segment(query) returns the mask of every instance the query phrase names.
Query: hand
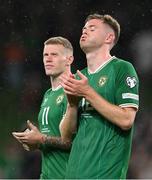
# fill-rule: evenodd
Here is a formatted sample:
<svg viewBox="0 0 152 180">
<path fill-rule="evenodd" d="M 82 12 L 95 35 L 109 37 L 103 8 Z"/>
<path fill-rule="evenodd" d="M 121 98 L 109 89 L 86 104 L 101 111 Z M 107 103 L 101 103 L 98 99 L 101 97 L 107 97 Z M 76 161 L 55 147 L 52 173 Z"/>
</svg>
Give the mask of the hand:
<svg viewBox="0 0 152 180">
<path fill-rule="evenodd" d="M 23 144 L 22 141 L 15 136 L 14 131 L 12 134 L 19 143 Z M 26 133 L 30 131 L 27 127 L 27 129 L 24 129 L 26 130 L 22 132 Z"/>
<path fill-rule="evenodd" d="M 76 106 L 77 107 L 80 100 L 80 98 L 78 98 L 78 97 L 67 93 L 65 89 L 64 90 L 64 91 L 67 97 L 68 102 L 70 106 Z M 60 82 L 61 86 L 64 86 L 65 79 L 66 80 L 68 81 L 69 78 L 71 78 L 75 79 L 74 75 L 72 73 L 70 74 L 64 74 L 66 73 L 62 74 L 62 76 L 60 76 Z"/>
<path fill-rule="evenodd" d="M 23 132 L 14 132 L 12 133 L 15 138 L 21 143 L 24 144 L 24 143 L 28 145 L 36 145 L 44 142 L 45 135 L 44 135 L 41 133 L 40 132 L 36 126 L 34 126 L 28 119 L 27 124 L 28 128 L 30 129 Z"/>
<path fill-rule="evenodd" d="M 88 85 L 88 80 L 86 76 L 85 76 L 78 70 L 77 69 L 77 74 L 80 78 L 80 80 L 75 79 L 73 75 L 68 76 L 64 75 L 60 77 L 62 87 L 63 87 L 66 94 L 69 95 L 77 96 L 81 97 L 85 97 L 86 94 L 89 90 L 91 88 L 89 84 Z"/>
</svg>

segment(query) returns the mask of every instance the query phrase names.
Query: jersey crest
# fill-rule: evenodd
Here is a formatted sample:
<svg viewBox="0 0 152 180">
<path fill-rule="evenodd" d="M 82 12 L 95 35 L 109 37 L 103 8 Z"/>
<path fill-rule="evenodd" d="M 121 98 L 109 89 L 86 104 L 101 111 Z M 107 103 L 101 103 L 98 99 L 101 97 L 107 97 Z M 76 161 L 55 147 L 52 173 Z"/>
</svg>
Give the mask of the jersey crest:
<svg viewBox="0 0 152 180">
<path fill-rule="evenodd" d="M 64 99 L 64 95 L 62 94 L 58 96 L 56 100 L 56 104 L 60 104 L 63 100 Z"/>
<path fill-rule="evenodd" d="M 101 76 L 98 83 L 100 87 L 104 86 L 107 81 L 108 78 L 106 76 L 102 76 L 102 78 Z"/>
</svg>

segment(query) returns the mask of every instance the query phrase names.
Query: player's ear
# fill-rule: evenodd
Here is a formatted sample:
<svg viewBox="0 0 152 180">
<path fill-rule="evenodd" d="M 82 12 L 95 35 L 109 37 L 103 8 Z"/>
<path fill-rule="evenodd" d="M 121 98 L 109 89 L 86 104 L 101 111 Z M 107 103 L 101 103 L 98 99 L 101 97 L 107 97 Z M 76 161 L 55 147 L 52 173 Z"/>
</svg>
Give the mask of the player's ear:
<svg viewBox="0 0 152 180">
<path fill-rule="evenodd" d="M 114 42 L 115 37 L 114 33 L 108 33 L 105 41 L 106 41 L 106 43 L 110 44 Z"/>
<path fill-rule="evenodd" d="M 67 58 L 67 65 L 69 66 L 73 63 L 74 57 L 73 55 L 69 56 Z"/>
</svg>

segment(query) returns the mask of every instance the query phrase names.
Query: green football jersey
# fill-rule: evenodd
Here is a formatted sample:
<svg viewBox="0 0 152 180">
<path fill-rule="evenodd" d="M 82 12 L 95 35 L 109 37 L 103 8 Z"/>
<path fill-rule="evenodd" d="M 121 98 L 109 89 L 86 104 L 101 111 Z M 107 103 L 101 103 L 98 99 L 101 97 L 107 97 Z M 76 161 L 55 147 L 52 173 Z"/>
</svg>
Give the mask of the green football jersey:
<svg viewBox="0 0 152 180">
<path fill-rule="evenodd" d="M 81 100 L 80 107 L 79 127 L 75 138 L 73 144 L 69 159 L 66 175 L 67 178 L 98 179 L 120 179 L 126 178 L 131 149 L 132 138 L 133 128 L 129 130 L 125 131 L 121 129 L 106 119 L 101 115 L 84 99 Z M 87 68 L 81 71 L 88 79 L 89 83 L 95 91 L 112 104 L 114 104 L 123 107 L 133 107 L 138 108 L 139 99 L 138 94 L 138 78 L 136 73 L 133 67 L 130 63 L 112 56 L 110 60 L 100 67 L 93 73 L 89 73 Z"/>
<path fill-rule="evenodd" d="M 66 110 L 67 102 L 63 89 L 64 88 L 59 88 L 55 90 L 53 90 L 49 89 L 45 94 L 42 102 L 38 118 L 40 131 L 44 134 L 46 134 L 52 136 L 60 136 L 59 126 L 60 122 L 64 115 Z M 45 147 L 46 145 L 42 148 L 42 166 L 41 179 L 63 179 L 65 176 L 65 174 L 69 153 L 62 150 L 50 148 L 51 147 Z"/>
</svg>

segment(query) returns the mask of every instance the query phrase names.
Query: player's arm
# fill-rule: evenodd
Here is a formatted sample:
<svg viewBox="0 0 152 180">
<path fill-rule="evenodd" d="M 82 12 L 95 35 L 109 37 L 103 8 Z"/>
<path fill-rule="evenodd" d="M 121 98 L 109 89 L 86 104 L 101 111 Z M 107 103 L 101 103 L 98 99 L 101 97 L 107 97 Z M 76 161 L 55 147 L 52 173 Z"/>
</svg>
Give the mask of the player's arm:
<svg viewBox="0 0 152 180">
<path fill-rule="evenodd" d="M 52 148 L 64 150 L 69 150 L 71 148 L 72 142 L 72 141 L 68 139 L 64 140 L 60 137 L 58 137 L 48 136 L 44 135 L 44 140 L 40 145 L 40 147 L 46 146 Z"/>
<path fill-rule="evenodd" d="M 78 107 L 76 106 L 71 106 L 68 102 L 66 113 L 59 126 L 60 131 L 62 139 L 62 140 L 66 142 L 67 141 L 72 141 L 73 134 L 75 134 L 77 130 L 77 111 Z"/>
<path fill-rule="evenodd" d="M 67 101 L 68 101 L 66 112 L 64 117 L 61 122 L 59 126 L 62 139 L 65 141 L 71 141 L 71 140 L 73 136 L 73 134 L 75 134 L 77 130 L 77 120 L 78 110 L 78 106 L 80 99 L 80 97 L 74 96 L 68 93 L 68 90 L 67 92 L 65 88 L 64 90 L 67 97 Z M 74 75 L 70 74 L 72 75 L 68 76 L 64 75 L 60 76 L 61 85 L 64 89 L 64 84 L 67 80 L 69 78 L 75 79 Z"/>
<path fill-rule="evenodd" d="M 86 77 L 79 71 L 77 71 L 77 73 L 80 78 L 80 80 L 78 80 L 71 78 L 64 82 L 64 87 L 67 93 L 71 94 L 72 95 L 83 97 L 95 108 L 98 112 L 108 120 L 113 123 L 120 127 L 120 128 L 124 130 L 128 130 L 132 125 L 134 121 L 136 113 L 136 108 L 129 107 L 125 108 L 120 107 L 116 105 L 110 103 L 106 100 L 93 89 L 88 83 L 88 81 Z"/>
<path fill-rule="evenodd" d="M 26 144 L 29 148 L 29 150 L 33 148 L 31 147 L 42 147 L 43 145 L 46 146 L 54 148 L 58 148 L 63 150 L 67 150 L 70 149 L 71 145 L 71 141 L 67 140 L 66 141 L 64 140 L 60 137 L 56 137 L 48 136 L 44 134 L 41 133 L 36 126 L 35 126 L 29 121 L 27 121 L 27 125 L 29 129 L 29 131 L 19 132 L 14 132 L 12 133 L 15 138 L 21 143 L 24 145 Z"/>
<path fill-rule="evenodd" d="M 111 122 L 115 124 L 121 128 L 121 129 L 126 130 L 130 129 L 132 126 L 134 122 L 135 117 L 137 109 L 132 107 L 121 107 L 110 103 L 97 93 L 90 87 L 86 93 L 84 93 L 84 96 L 87 101 L 103 116 Z"/>
</svg>

